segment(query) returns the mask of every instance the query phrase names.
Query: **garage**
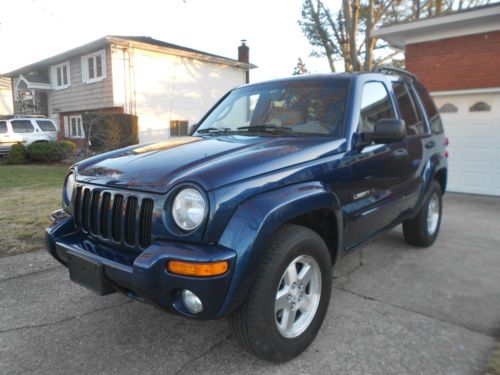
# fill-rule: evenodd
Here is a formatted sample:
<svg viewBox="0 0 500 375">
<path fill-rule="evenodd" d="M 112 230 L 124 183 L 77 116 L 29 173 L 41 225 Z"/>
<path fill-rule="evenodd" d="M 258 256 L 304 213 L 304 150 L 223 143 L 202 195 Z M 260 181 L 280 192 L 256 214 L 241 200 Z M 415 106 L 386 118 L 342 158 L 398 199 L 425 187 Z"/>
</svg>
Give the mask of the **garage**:
<svg viewBox="0 0 500 375">
<path fill-rule="evenodd" d="M 500 196 L 500 4 L 496 3 L 427 18 L 394 24 L 381 27 L 375 34 L 394 48 L 404 51 L 406 69 L 415 74 L 431 93 L 439 109 L 449 141 L 449 163 L 448 190 L 456 192 Z"/>
<path fill-rule="evenodd" d="M 489 90 L 479 90 L 480 94 L 455 94 L 434 92 L 433 95 L 442 117 L 446 134 L 449 140 L 449 165 L 448 190 L 458 192 L 479 194 L 500 196 L 500 92 Z"/>
</svg>

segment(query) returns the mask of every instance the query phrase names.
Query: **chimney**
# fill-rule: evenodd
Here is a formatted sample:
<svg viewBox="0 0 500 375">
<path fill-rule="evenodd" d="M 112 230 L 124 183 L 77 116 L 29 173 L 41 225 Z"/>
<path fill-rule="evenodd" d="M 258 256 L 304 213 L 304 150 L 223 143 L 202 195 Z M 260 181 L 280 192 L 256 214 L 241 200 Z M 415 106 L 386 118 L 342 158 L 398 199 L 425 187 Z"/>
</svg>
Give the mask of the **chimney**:
<svg viewBox="0 0 500 375">
<path fill-rule="evenodd" d="M 249 64 L 249 48 L 246 44 L 246 40 L 244 39 L 240 41 L 242 42 L 241 46 L 238 47 L 238 61 L 248 64 Z M 249 71 L 247 68 L 246 75 L 246 83 L 249 83 Z"/>
</svg>

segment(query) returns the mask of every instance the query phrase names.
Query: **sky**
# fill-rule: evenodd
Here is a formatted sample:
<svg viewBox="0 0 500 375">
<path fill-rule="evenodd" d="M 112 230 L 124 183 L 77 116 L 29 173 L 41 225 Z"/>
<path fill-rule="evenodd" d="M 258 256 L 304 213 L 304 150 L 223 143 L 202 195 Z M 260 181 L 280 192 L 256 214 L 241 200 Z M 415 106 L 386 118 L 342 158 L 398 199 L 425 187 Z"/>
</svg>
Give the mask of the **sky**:
<svg viewBox="0 0 500 375">
<path fill-rule="evenodd" d="M 259 66 L 251 72 L 251 83 L 291 75 L 299 57 L 303 60 L 310 72 L 329 72 L 326 58 L 310 57 L 311 48 L 297 21 L 300 17 L 302 0 L 158 0 L 122 1 L 92 0 L 77 1 L 63 0 L 2 0 L 0 4 L 0 74 L 10 71 L 100 38 L 105 35 L 135 35 L 148 36 L 168 42 L 236 59 L 240 39 L 246 39 L 250 50 L 250 61 Z M 333 10 L 340 5 L 340 0 L 329 1 Z"/>
</svg>

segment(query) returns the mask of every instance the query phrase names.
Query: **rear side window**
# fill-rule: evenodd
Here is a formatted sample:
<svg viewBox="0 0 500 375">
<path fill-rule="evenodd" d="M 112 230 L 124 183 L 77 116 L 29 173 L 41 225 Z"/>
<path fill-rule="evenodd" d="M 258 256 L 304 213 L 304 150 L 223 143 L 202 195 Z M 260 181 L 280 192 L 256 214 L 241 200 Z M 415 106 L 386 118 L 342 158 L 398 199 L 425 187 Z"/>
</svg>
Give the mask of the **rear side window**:
<svg viewBox="0 0 500 375">
<path fill-rule="evenodd" d="M 51 121 L 45 120 L 36 120 L 36 122 L 43 132 L 54 132 L 56 131 L 56 127 L 55 126 Z"/>
<path fill-rule="evenodd" d="M 7 125 L 6 121 L 0 121 L 0 133 L 6 133 L 7 131 Z"/>
<path fill-rule="evenodd" d="M 376 121 L 382 119 L 395 118 L 394 110 L 385 87 L 381 82 L 368 82 L 364 84 L 363 88 L 361 104 L 359 132 L 373 132 Z"/>
<path fill-rule="evenodd" d="M 34 131 L 34 128 L 30 120 L 15 120 L 11 121 L 12 128 L 14 133 L 29 133 Z"/>
<path fill-rule="evenodd" d="M 430 125 L 431 129 L 434 134 L 438 134 L 443 132 L 443 127 L 442 122 L 437 109 L 433 100 L 429 94 L 426 88 L 419 82 L 415 82 L 414 87 L 420 97 L 429 120 Z"/>
<path fill-rule="evenodd" d="M 407 133 L 409 135 L 425 134 L 425 127 L 423 121 L 422 116 L 419 110 L 416 102 L 410 93 L 409 88 L 405 83 L 401 82 L 393 82 L 393 89 L 398 105 L 402 119 L 405 121 Z"/>
</svg>

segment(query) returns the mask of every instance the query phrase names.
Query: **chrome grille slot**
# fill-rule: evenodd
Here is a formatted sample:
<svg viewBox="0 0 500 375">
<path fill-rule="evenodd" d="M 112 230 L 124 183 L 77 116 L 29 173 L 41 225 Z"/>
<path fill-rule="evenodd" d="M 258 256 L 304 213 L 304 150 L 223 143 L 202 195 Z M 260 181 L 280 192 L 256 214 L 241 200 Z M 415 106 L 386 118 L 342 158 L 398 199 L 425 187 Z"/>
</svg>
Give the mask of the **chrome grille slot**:
<svg viewBox="0 0 500 375">
<path fill-rule="evenodd" d="M 127 200 L 125 215 L 125 242 L 130 245 L 135 245 L 135 236 L 136 216 L 138 200 L 135 196 L 129 196 Z"/>
<path fill-rule="evenodd" d="M 139 242 L 140 246 L 144 248 L 148 247 L 151 243 L 151 227 L 154 204 L 153 200 L 149 199 L 143 199 L 140 213 L 139 238 Z"/>
<path fill-rule="evenodd" d="M 108 238 L 110 237 L 110 233 L 109 229 L 110 225 L 110 210 L 111 194 L 107 192 L 105 192 L 102 197 L 101 210 L 101 221 L 100 225 L 101 227 L 100 231 L 103 238 Z"/>
<path fill-rule="evenodd" d="M 123 196 L 118 194 L 114 195 L 114 200 L 112 216 L 112 236 L 114 241 L 121 242 L 121 220 L 123 209 Z"/>
<path fill-rule="evenodd" d="M 99 229 L 98 224 L 98 213 L 99 195 L 99 191 L 95 190 L 92 193 L 92 198 L 90 212 L 90 225 L 91 233 L 97 235 L 99 234 L 98 229 Z"/>
<path fill-rule="evenodd" d="M 81 227 L 81 206 L 82 192 L 82 188 L 81 186 L 77 188 L 76 200 L 75 198 L 74 216 L 75 224 L 77 228 Z"/>
<path fill-rule="evenodd" d="M 89 225 L 90 201 L 90 190 L 88 189 L 84 189 L 83 193 L 82 208 L 82 227 L 84 231 L 88 232 L 89 230 Z"/>
</svg>

